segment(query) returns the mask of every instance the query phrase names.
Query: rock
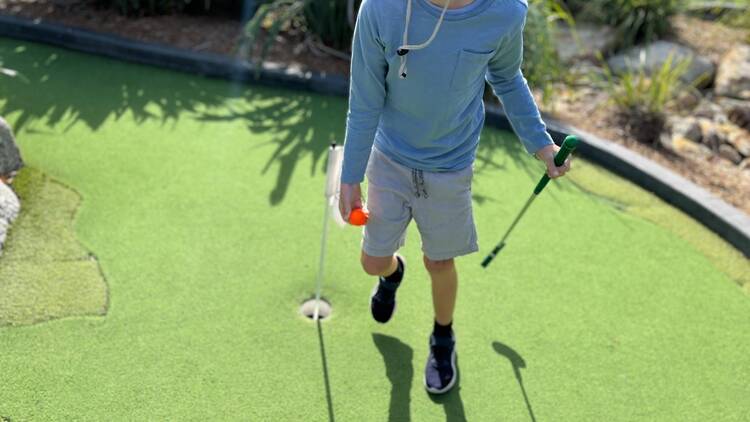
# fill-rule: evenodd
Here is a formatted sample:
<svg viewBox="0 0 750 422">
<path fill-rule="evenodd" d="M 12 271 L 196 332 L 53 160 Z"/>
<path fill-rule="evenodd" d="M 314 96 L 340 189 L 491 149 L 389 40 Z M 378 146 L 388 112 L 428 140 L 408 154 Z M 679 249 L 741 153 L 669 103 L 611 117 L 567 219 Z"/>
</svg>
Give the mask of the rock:
<svg viewBox="0 0 750 422">
<path fill-rule="evenodd" d="M 750 171 L 750 158 L 746 158 L 739 164 L 739 168 L 742 170 L 746 171 Z"/>
<path fill-rule="evenodd" d="M 750 106 L 746 107 L 736 106 L 730 109 L 728 113 L 728 119 L 733 123 L 742 128 L 750 130 Z"/>
<path fill-rule="evenodd" d="M 705 99 L 695 108 L 692 114 L 694 117 L 698 117 L 708 119 L 714 121 L 721 120 L 725 120 L 725 116 L 723 110 L 721 106 L 709 100 Z"/>
<path fill-rule="evenodd" d="M 680 155 L 701 158 L 705 158 L 712 155 L 712 151 L 707 147 L 701 144 L 699 144 L 682 137 L 677 137 L 672 139 L 672 150 Z"/>
<path fill-rule="evenodd" d="M 2 254 L 2 250 L 6 239 L 9 226 L 12 221 L 17 217 L 20 210 L 20 203 L 18 198 L 12 190 L 8 186 L 3 183 L 0 183 L 0 255 Z"/>
<path fill-rule="evenodd" d="M 0 116 L 0 176 L 5 178 L 10 177 L 22 167 L 23 163 L 11 129 L 7 122 Z"/>
<path fill-rule="evenodd" d="M 712 128 L 704 132 L 703 143 L 705 145 L 715 153 L 718 153 L 720 146 L 725 143 L 725 138 L 716 130 Z"/>
<path fill-rule="evenodd" d="M 579 23 L 573 29 L 566 25 L 559 25 L 555 41 L 557 51 L 561 60 L 567 63 L 571 63 L 578 59 L 595 59 L 598 53 L 605 54 L 611 51 L 614 47 L 617 40 L 616 33 L 613 28 L 606 26 L 600 26 L 584 23 Z"/>
<path fill-rule="evenodd" d="M 653 74 L 661 68 L 669 56 L 673 56 L 673 66 L 685 59 L 690 59 L 691 62 L 686 72 L 682 77 L 682 81 L 689 84 L 694 83 L 698 86 L 702 87 L 710 85 L 716 73 L 716 67 L 711 61 L 696 54 L 692 49 L 678 44 L 665 41 L 658 41 L 645 46 L 637 46 L 610 58 L 608 64 L 614 74 L 620 75 L 630 72 L 638 72 L 641 68 L 648 74 Z"/>
<path fill-rule="evenodd" d="M 679 110 L 683 110 L 688 111 L 695 109 L 701 102 L 701 98 L 699 94 L 693 90 L 686 90 L 678 95 L 676 100 L 676 104 Z"/>
<path fill-rule="evenodd" d="M 703 19 L 708 20 L 717 20 L 725 16 L 729 13 L 742 13 L 750 11 L 750 7 L 739 4 L 739 2 L 733 3 L 730 1 L 706 1 L 702 2 L 685 2 L 689 4 L 683 9 L 690 14 L 699 16 Z"/>
<path fill-rule="evenodd" d="M 732 146 L 736 150 L 744 157 L 750 157 L 750 133 L 744 130 L 737 128 L 731 128 L 728 132 L 726 143 Z"/>
<path fill-rule="evenodd" d="M 10 187 L 4 183 L 0 183 L 0 218 L 11 222 L 17 217 L 20 210 L 20 202 L 18 198 Z"/>
<path fill-rule="evenodd" d="M 730 50 L 721 60 L 717 74 L 715 88 L 717 94 L 729 97 L 746 100 L 750 100 L 750 45 L 737 45 Z"/>
<path fill-rule="evenodd" d="M 698 120 L 691 118 L 684 118 L 680 119 L 671 119 L 670 124 L 673 137 L 681 137 L 693 142 L 698 143 L 702 142 L 703 135 L 702 128 Z"/>
<path fill-rule="evenodd" d="M 8 221 L 0 218 L 0 257 L 2 256 L 2 252 L 5 241 L 7 237 L 8 228 L 9 224 Z"/>
<path fill-rule="evenodd" d="M 719 156 L 720 156 L 737 165 L 739 165 L 743 160 L 743 159 L 739 152 L 729 145 L 727 144 L 722 144 L 719 149 Z"/>
</svg>

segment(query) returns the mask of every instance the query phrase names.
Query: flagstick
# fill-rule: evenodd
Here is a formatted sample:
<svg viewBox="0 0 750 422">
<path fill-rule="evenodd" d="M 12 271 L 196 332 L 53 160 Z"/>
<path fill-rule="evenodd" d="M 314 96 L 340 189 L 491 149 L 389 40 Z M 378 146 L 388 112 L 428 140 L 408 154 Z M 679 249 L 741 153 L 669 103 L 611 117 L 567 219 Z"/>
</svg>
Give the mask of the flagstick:
<svg viewBox="0 0 750 422">
<path fill-rule="evenodd" d="M 329 208 L 337 205 L 335 200 L 338 189 L 338 182 L 340 175 L 340 165 L 341 151 L 334 142 L 330 146 L 329 150 L 325 191 L 324 190 L 325 203 L 323 217 L 321 244 L 318 271 L 316 284 L 315 303 L 313 318 L 314 321 L 319 321 L 319 316 L 320 304 L 326 252 L 327 234 L 328 232 Z"/>
<path fill-rule="evenodd" d="M 313 320 L 317 321 L 319 317 L 319 308 L 321 296 L 325 257 L 326 252 L 327 234 L 327 230 L 329 215 L 328 217 L 329 209 L 329 204 L 327 200 L 325 203 L 323 217 L 323 230 L 321 238 L 321 250 L 319 260 L 319 267 L 316 284 L 315 306 L 314 311 Z"/>
</svg>

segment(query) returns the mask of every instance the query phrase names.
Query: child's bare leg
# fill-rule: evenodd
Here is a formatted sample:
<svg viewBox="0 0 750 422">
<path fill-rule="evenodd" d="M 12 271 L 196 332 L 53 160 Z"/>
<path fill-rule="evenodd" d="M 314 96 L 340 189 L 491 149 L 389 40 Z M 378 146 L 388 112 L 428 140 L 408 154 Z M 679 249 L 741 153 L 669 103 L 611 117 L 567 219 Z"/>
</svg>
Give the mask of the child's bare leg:
<svg viewBox="0 0 750 422">
<path fill-rule="evenodd" d="M 378 322 L 385 323 L 390 320 L 395 310 L 396 300 L 396 292 L 403 278 L 405 270 L 402 259 L 393 255 L 385 257 L 375 257 L 368 255 L 363 251 L 361 258 L 362 267 L 369 275 L 378 276 L 378 281 L 370 298 L 370 305 L 373 318 Z"/>
<path fill-rule="evenodd" d="M 442 260 L 431 260 L 424 255 L 424 264 L 432 280 L 432 291 L 435 320 L 441 325 L 447 325 L 452 323 L 457 294 L 458 280 L 454 259 Z"/>
<path fill-rule="evenodd" d="M 398 267 L 398 263 L 394 255 L 387 257 L 375 257 L 367 255 L 364 251 L 361 254 L 361 263 L 364 270 L 367 274 L 374 276 L 381 276 L 386 277 L 395 273 Z"/>
</svg>

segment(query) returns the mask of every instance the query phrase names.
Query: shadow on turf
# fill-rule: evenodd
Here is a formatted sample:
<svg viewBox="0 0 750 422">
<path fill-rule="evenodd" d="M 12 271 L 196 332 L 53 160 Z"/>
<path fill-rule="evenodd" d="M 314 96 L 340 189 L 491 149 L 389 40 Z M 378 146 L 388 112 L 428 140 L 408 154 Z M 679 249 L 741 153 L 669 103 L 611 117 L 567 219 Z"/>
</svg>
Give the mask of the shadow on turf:
<svg viewBox="0 0 750 422">
<path fill-rule="evenodd" d="M 329 418 L 329 422 L 333 422 L 335 421 L 333 409 L 333 405 L 331 392 L 330 385 L 330 380 L 328 370 L 327 361 L 324 342 L 321 321 L 320 319 L 316 319 L 316 325 L 318 334 L 321 356 L 322 366 L 323 370 L 324 384 L 326 396 L 327 407 Z"/>
<path fill-rule="evenodd" d="M 389 421 L 410 421 L 410 391 L 414 376 L 414 369 L 412 364 L 414 352 L 412 348 L 395 337 L 379 334 L 373 334 L 373 341 L 383 357 L 386 368 L 386 375 L 391 384 L 391 393 L 389 405 Z M 460 387 L 456 387 L 450 393 L 440 396 L 429 395 L 432 401 L 442 405 L 446 415 L 446 421 L 451 422 L 466 421 L 462 399 L 460 395 Z"/>
<path fill-rule="evenodd" d="M 524 386 L 521 374 L 520 369 L 526 367 L 526 364 L 523 358 L 514 350 L 510 347 L 496 340 L 492 345 L 495 351 L 509 360 L 512 366 L 514 374 L 522 393 L 531 421 L 536 422 L 536 420 Z"/>
<path fill-rule="evenodd" d="M 395 337 L 379 334 L 372 334 L 373 340 L 377 348 L 383 357 L 386 368 L 386 375 L 391 384 L 391 392 L 389 406 L 389 421 L 406 421 L 410 420 L 410 391 L 414 375 L 414 370 L 412 365 L 413 355 L 413 349 Z"/>
<path fill-rule="evenodd" d="M 165 126 L 174 125 L 184 118 L 207 122 L 244 122 L 248 130 L 247 142 L 258 142 L 257 147 L 272 147 L 273 151 L 260 175 L 276 174 L 277 183 L 269 195 L 269 202 L 275 206 L 283 200 L 300 159 L 312 156 L 310 175 L 325 171 L 327 147 L 334 141 L 343 142 L 347 103 L 342 99 L 300 92 L 212 80 L 196 76 L 131 64 L 19 41 L 0 42 L 0 56 L 6 66 L 22 74 L 24 78 L 5 78 L 0 86 L 0 115 L 13 115 L 15 133 L 65 131 L 77 124 L 83 124 L 93 131 L 101 130 L 108 122 L 127 116 L 137 124 L 155 121 Z M 263 133 L 272 139 L 263 145 L 252 136 Z M 205 141 L 220 141 L 219 133 Z"/>
<path fill-rule="evenodd" d="M 6 78 L 0 88 L 0 96 L 3 100 L 0 113 L 6 116 L 14 114 L 15 131 L 45 131 L 39 127 L 26 127 L 37 121 L 50 128 L 60 126 L 65 130 L 81 122 L 94 131 L 99 130 L 108 120 L 130 115 L 137 124 L 153 121 L 174 125 L 184 116 L 206 122 L 239 121 L 245 122 L 249 133 L 247 139 L 252 143 L 254 134 L 270 135 L 272 141 L 257 144 L 259 148 L 270 146 L 274 149 L 260 174 L 265 175 L 277 170 L 275 187 L 269 194 L 270 205 L 277 205 L 285 199 L 289 184 L 301 159 L 312 156 L 309 176 L 325 171 L 327 146 L 332 142 L 343 143 L 347 105 L 346 100 L 334 97 L 211 80 L 196 76 L 131 64 L 18 41 L 0 43 L 0 54 L 6 66 L 20 72 L 24 78 Z M 503 132 L 483 131 L 476 159 L 476 171 L 503 170 L 509 162 L 519 163 L 531 179 L 538 179 L 540 167 L 525 151 L 518 139 Z M 492 198 L 475 196 L 479 204 Z"/>
<path fill-rule="evenodd" d="M 251 134 L 272 134 L 272 140 L 256 147 L 272 146 L 273 152 L 260 173 L 264 176 L 277 167 L 275 188 L 269 194 L 270 205 L 277 205 L 283 201 L 299 161 L 307 156 L 312 158 L 308 176 L 315 176 L 316 171 L 325 172 L 327 164 L 327 153 L 329 145 L 334 142 L 343 144 L 346 109 L 346 104 L 338 99 L 289 91 L 279 91 L 285 95 L 279 96 L 277 91 L 271 92 L 249 88 L 244 91 L 243 97 L 250 105 L 241 110 L 224 108 L 200 114 L 197 118 L 202 121 L 225 121 L 240 120 L 244 122 Z"/>
<path fill-rule="evenodd" d="M 465 422 L 466 418 L 462 399 L 460 393 L 461 388 L 460 383 L 460 369 L 457 376 L 456 386 L 448 393 L 440 395 L 436 395 L 428 394 L 429 398 L 434 402 L 443 406 L 446 417 L 446 422 Z"/>
</svg>

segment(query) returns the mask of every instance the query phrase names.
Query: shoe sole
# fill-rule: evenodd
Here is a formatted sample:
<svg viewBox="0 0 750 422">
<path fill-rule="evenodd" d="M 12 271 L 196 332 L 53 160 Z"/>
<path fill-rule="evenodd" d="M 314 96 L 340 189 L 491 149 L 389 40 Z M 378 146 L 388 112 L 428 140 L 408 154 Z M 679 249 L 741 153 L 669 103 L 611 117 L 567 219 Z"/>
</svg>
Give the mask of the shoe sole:
<svg viewBox="0 0 750 422">
<path fill-rule="evenodd" d="M 453 377 L 447 385 L 441 389 L 434 389 L 428 386 L 426 376 L 423 378 L 424 385 L 428 393 L 436 395 L 444 394 L 450 391 L 455 385 L 458 378 L 458 372 L 456 363 L 457 359 L 457 354 L 455 348 L 452 352 L 451 359 L 451 364 L 453 371 Z"/>
<path fill-rule="evenodd" d="M 371 292 L 369 303 L 370 309 L 372 309 L 372 302 L 375 295 L 378 289 L 379 285 L 379 281 L 377 281 L 374 287 Z M 393 316 L 396 312 L 397 306 L 397 302 L 394 297 L 394 308 L 390 316 L 387 320 L 382 322 L 377 320 L 373 317 L 375 321 L 381 324 L 384 324 L 390 321 Z M 406 262 L 404 257 L 399 254 L 395 254 L 401 259 L 404 270 L 405 274 Z"/>
</svg>

